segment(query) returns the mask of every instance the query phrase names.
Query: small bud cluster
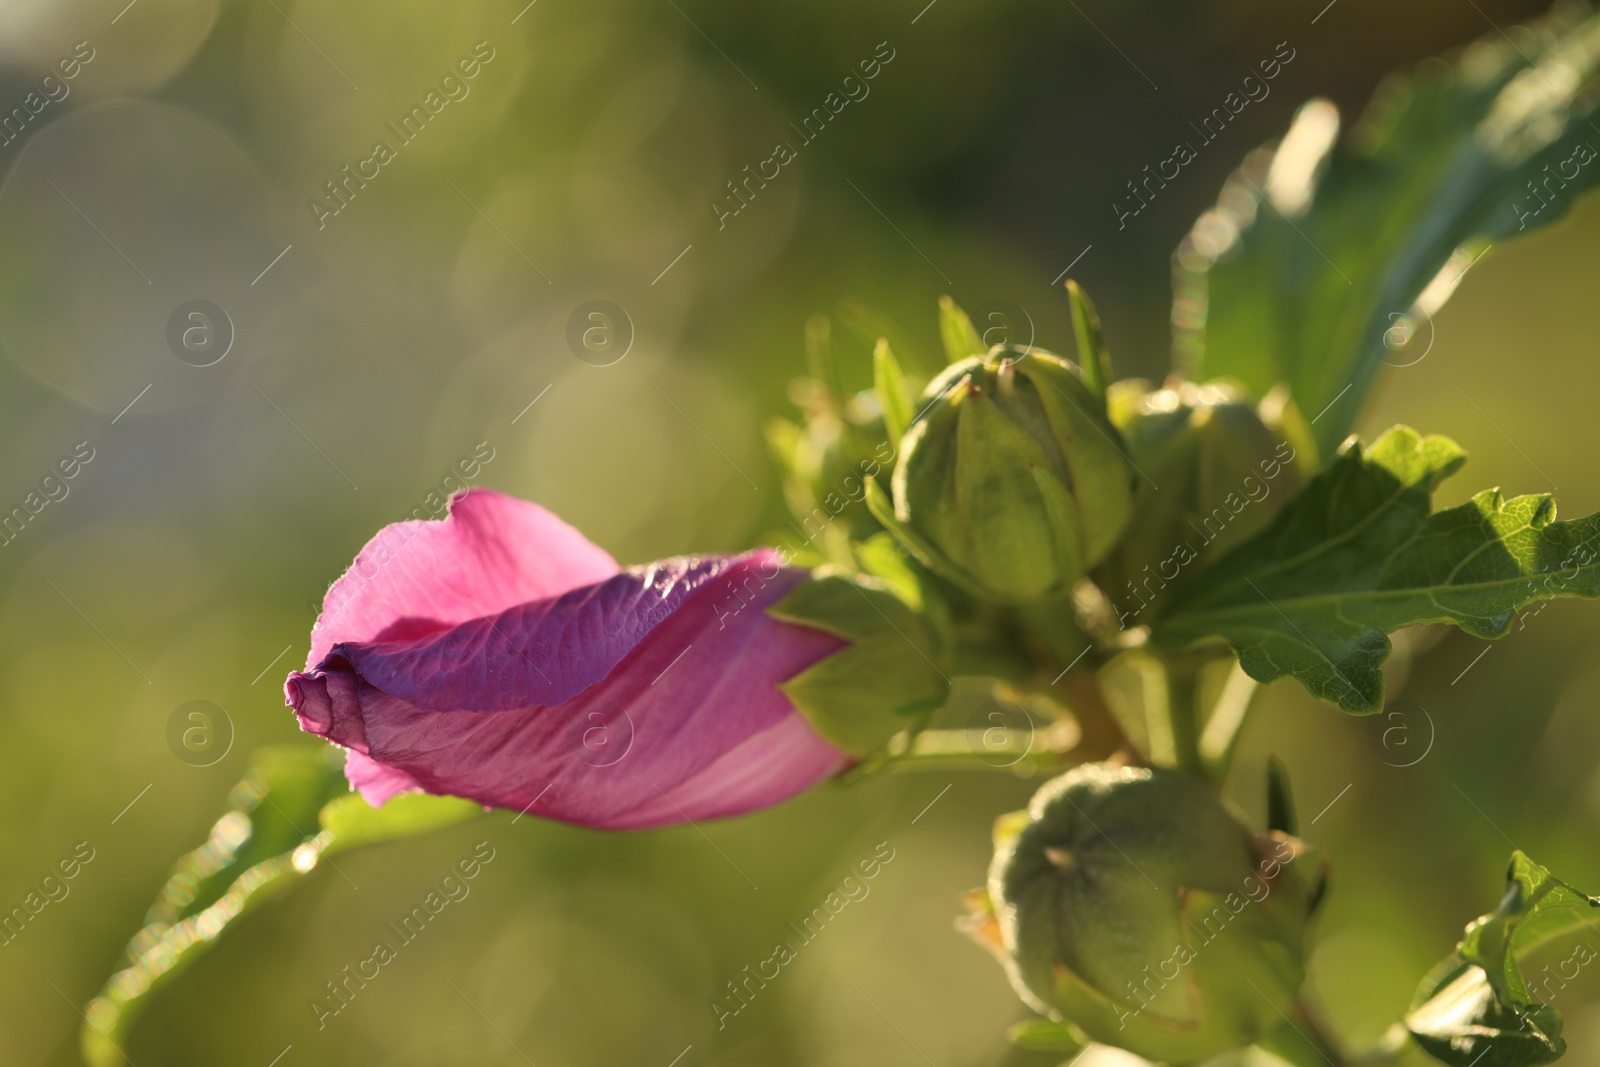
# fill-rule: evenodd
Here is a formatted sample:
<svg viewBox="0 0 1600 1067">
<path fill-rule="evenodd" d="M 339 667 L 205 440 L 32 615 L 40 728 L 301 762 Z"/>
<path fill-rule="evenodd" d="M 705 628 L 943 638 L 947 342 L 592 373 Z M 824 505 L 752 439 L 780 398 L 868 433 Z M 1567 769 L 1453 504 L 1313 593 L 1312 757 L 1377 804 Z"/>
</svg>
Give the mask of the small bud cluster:
<svg viewBox="0 0 1600 1067">
<path fill-rule="evenodd" d="M 811 374 L 790 390 L 805 419 L 769 427 L 793 511 L 818 559 L 862 586 L 889 589 L 931 638 L 927 653 L 894 665 L 881 655 L 864 656 L 808 689 L 808 714 L 846 738 L 865 710 L 838 693 L 924 690 L 921 672 L 959 672 L 939 650 L 964 646 L 987 655 L 978 670 L 1044 709 L 1062 700 L 1060 731 L 1077 738 L 1084 759 L 1115 758 L 1076 767 L 1044 786 L 1026 811 L 1000 820 L 988 886 L 975 895 L 968 930 L 999 957 L 1020 997 L 1076 1041 L 1100 1041 L 1167 1064 L 1188 1064 L 1256 1042 L 1280 1026 L 1304 979 L 1304 942 L 1318 864 L 1300 860 L 1306 847 L 1283 830 L 1256 834 L 1189 758 L 1172 771 L 1141 766 L 1095 672 L 1124 650 L 1139 649 L 1139 628 L 1154 620 L 1195 561 L 1213 561 L 1261 531 L 1313 471 L 1317 445 L 1285 392 L 1257 399 L 1232 382 L 1113 382 L 1092 304 L 1071 284 L 1079 363 L 1026 344 L 988 344 L 953 303 L 942 304 L 941 331 L 948 361 L 919 382 L 880 339 L 872 352 L 873 387 L 847 393 L 826 319 L 808 325 Z M 1036 729 L 1001 728 L 1007 749 L 1029 754 L 1053 733 Z M 911 728 L 876 758 L 940 749 Z M 853 627 L 879 622 L 871 604 L 857 595 L 843 600 Z M 897 622 L 890 647 L 902 652 L 911 627 Z M 1169 748 L 1198 751 L 1191 737 L 1170 739 Z"/>
</svg>

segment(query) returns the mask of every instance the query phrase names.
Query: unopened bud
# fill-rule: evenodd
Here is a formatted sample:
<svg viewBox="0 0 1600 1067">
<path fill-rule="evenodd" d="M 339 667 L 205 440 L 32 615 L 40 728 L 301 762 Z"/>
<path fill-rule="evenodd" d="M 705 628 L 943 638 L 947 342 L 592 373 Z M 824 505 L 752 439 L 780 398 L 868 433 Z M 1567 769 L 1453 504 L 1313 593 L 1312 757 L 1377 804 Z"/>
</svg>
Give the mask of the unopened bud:
<svg viewBox="0 0 1600 1067">
<path fill-rule="evenodd" d="M 1280 1025 L 1304 978 L 1304 933 L 1309 909 L 1302 881 L 1286 869 L 1303 852 L 1304 845 L 1280 832 L 1258 837 L 1207 783 L 1179 772 L 1098 764 L 1079 767 L 1044 785 L 1025 812 L 1006 817 L 996 826 L 997 850 L 972 932 L 998 954 L 1019 994 L 1038 1011 L 1076 1027 L 1087 1037 L 1165 1063 L 1185 1066 L 1252 1043 Z"/>
<path fill-rule="evenodd" d="M 1111 387 L 1109 415 L 1119 429 L 1141 474 L 1130 530 L 1096 578 L 1127 620 L 1152 621 L 1148 607 L 1168 599 L 1168 588 L 1262 530 L 1315 469 L 1315 447 L 1308 428 L 1285 392 L 1276 390 L 1258 404 L 1232 382 L 1182 383 L 1155 390 L 1142 381 L 1124 381 Z"/>
<path fill-rule="evenodd" d="M 893 479 L 894 516 L 909 547 L 927 557 L 930 565 L 978 594 L 1000 602 L 1021 603 L 1063 593 L 1110 552 L 1129 521 L 1132 505 L 1132 473 L 1100 397 L 1089 389 L 1072 363 L 1046 352 L 997 346 L 984 356 L 958 360 L 931 382 L 919 403 L 920 413 L 906 435 Z"/>
</svg>

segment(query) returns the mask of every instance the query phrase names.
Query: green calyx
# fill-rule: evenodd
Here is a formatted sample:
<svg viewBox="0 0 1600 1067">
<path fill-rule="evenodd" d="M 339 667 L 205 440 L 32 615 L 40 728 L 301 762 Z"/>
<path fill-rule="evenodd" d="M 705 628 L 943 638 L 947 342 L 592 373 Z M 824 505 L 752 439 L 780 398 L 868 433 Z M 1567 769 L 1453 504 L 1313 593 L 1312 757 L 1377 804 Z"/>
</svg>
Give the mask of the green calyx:
<svg viewBox="0 0 1600 1067">
<path fill-rule="evenodd" d="M 1191 1064 L 1255 1042 L 1281 1025 L 1304 979 L 1304 939 L 1310 908 L 1304 880 L 1290 868 L 1307 847 L 1281 831 L 1257 836 L 1216 792 L 1196 777 L 1160 770 L 1095 763 L 1074 769 L 1044 785 L 1025 811 L 999 820 L 988 888 L 972 931 L 999 956 L 1017 992 L 1035 1009 L 1100 1042 L 1172 1065 Z"/>
<path fill-rule="evenodd" d="M 863 574 L 847 575 L 823 567 L 767 611 L 775 619 L 828 632 L 849 643 L 779 686 L 823 738 L 869 764 L 884 756 L 893 740 L 913 737 L 949 696 L 945 641 L 921 602 L 908 574 L 900 581 Z"/>
<path fill-rule="evenodd" d="M 931 381 L 918 403 L 919 413 L 906 434 L 893 478 L 893 515 L 887 526 L 930 568 L 981 598 L 1007 603 L 1025 603 L 1065 592 L 1110 552 L 1132 516 L 1132 474 L 1116 432 L 1105 416 L 1103 398 L 1086 386 L 1076 366 L 1041 350 L 997 346 L 985 355 L 960 359 Z"/>
</svg>

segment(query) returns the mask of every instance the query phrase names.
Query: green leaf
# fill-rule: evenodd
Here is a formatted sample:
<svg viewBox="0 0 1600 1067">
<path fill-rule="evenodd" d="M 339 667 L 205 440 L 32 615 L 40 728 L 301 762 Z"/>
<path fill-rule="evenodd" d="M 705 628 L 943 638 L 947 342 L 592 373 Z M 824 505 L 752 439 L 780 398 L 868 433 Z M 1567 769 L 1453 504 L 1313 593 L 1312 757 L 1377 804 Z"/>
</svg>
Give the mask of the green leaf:
<svg viewBox="0 0 1600 1067">
<path fill-rule="evenodd" d="M 874 384 L 882 413 L 888 440 L 897 447 L 913 417 L 910 395 L 904 376 L 886 338 L 879 338 L 873 352 Z"/>
<path fill-rule="evenodd" d="M 780 686 L 822 737 L 860 758 L 878 754 L 897 734 L 918 732 L 949 695 L 949 680 L 942 665 L 946 658 L 934 626 L 883 583 L 865 576 L 849 577 L 824 572 L 794 588 L 782 601 L 767 610 L 774 618 L 826 631 L 851 643 Z"/>
<path fill-rule="evenodd" d="M 329 745 L 267 747 L 254 752 L 246 776 L 230 791 L 226 811 L 213 827 L 205 844 L 182 857 L 126 950 L 124 966 L 112 975 L 99 995 L 87 1006 L 80 1041 L 85 1060 L 93 1067 L 123 1064 L 131 1028 L 154 994 L 174 980 L 199 957 L 211 950 L 240 917 L 289 890 L 337 852 L 430 830 L 478 816 L 484 809 L 466 800 L 417 794 L 398 795 L 378 810 L 350 791 L 343 774 L 344 752 Z"/>
<path fill-rule="evenodd" d="M 1082 1051 L 1088 1044 L 1087 1039 L 1075 1028 L 1066 1023 L 1040 1017 L 1021 1021 L 1008 1028 L 1007 1037 L 1015 1045 L 1021 1048 L 1036 1051 L 1074 1053 Z"/>
<path fill-rule="evenodd" d="M 950 364 L 970 356 L 984 354 L 988 349 L 971 323 L 967 314 L 947 295 L 941 297 L 939 303 L 940 335 Z"/>
<path fill-rule="evenodd" d="M 1267 828 L 1293 836 L 1297 831 L 1297 823 L 1287 768 L 1283 760 L 1275 755 L 1269 755 L 1266 762 L 1267 780 Z"/>
<path fill-rule="evenodd" d="M 1548 493 L 1504 499 L 1497 490 L 1486 490 L 1460 506 L 1433 514 L 1431 496 L 1436 486 L 1464 463 L 1464 453 L 1451 440 L 1396 426 L 1366 449 L 1352 438 L 1332 464 L 1293 497 L 1265 530 L 1234 550 L 1176 595 L 1165 617 L 1156 623 L 1152 639 L 1170 648 L 1221 637 L 1235 649 L 1246 672 L 1261 683 L 1292 675 L 1316 696 L 1356 713 L 1380 710 L 1383 700 L 1381 665 L 1392 649 L 1386 634 L 1419 623 L 1452 623 L 1478 638 L 1495 639 L 1510 631 L 1517 609 L 1530 602 L 1564 596 L 1600 597 L 1600 515 L 1558 522 Z"/>
<path fill-rule="evenodd" d="M 1561 1013 L 1538 999 L 1518 961 L 1538 947 L 1582 928 L 1600 937 L 1595 921 L 1600 900 L 1577 891 L 1519 851 L 1513 853 L 1507 876 L 1507 890 L 1498 908 L 1469 923 L 1455 952 L 1431 972 L 1420 985 L 1405 1022 L 1418 1044 L 1434 1058 L 1457 1067 L 1516 1067 L 1553 1062 L 1565 1053 Z M 1578 942 L 1569 958 L 1557 966 L 1557 981 L 1563 987 L 1579 968 L 1600 955 L 1588 939 Z"/>
<path fill-rule="evenodd" d="M 1098 397 L 1103 410 L 1106 400 L 1106 393 L 1112 381 L 1112 376 L 1109 355 L 1104 344 L 1099 317 L 1092 302 L 1080 286 L 1071 278 L 1065 284 L 1068 293 L 1083 381 L 1090 391 Z"/>
<path fill-rule="evenodd" d="M 1389 79 L 1358 124 L 1340 139 L 1338 111 L 1325 100 L 1305 104 L 1278 148 L 1252 153 L 1180 246 L 1175 259 L 1174 325 L 1178 364 L 1198 380 L 1233 376 L 1259 396 L 1279 382 L 1288 382 L 1301 409 L 1318 417 L 1319 442 L 1327 452 L 1345 436 L 1383 362 L 1405 365 L 1422 357 L 1432 340 L 1431 319 L 1487 244 L 1529 232 L 1562 216 L 1600 177 L 1600 129 L 1590 122 L 1600 101 L 1594 90 L 1600 58 L 1600 16 L 1584 17 L 1580 5 L 1559 5 L 1552 15 L 1525 29 L 1490 34 L 1447 62 L 1430 61 L 1412 76 Z"/>
</svg>

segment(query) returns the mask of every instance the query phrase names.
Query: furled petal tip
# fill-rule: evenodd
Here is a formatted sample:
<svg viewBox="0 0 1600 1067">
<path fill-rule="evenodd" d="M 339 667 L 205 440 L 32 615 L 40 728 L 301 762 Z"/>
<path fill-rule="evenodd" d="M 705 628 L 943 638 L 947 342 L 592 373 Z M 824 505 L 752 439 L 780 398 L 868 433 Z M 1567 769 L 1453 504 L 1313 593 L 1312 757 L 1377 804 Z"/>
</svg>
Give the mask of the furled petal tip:
<svg viewBox="0 0 1600 1067">
<path fill-rule="evenodd" d="M 677 558 L 625 570 L 558 517 L 535 504 L 483 489 L 456 494 L 445 520 L 398 522 L 379 531 L 330 590 L 315 626 L 307 669 L 290 675 L 285 694 L 303 729 L 348 749 L 346 777 L 375 806 L 410 789 L 452 795 L 591 827 L 628 829 L 739 814 L 782 801 L 845 769 L 851 758 L 818 735 L 777 686 L 844 646 L 834 635 L 772 619 L 765 610 L 806 577 L 765 549 L 739 555 Z"/>
</svg>

